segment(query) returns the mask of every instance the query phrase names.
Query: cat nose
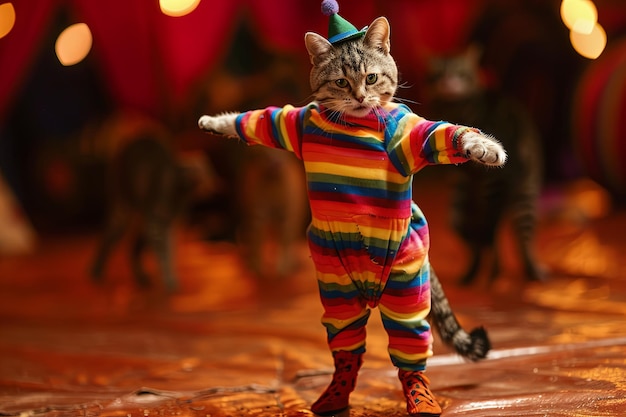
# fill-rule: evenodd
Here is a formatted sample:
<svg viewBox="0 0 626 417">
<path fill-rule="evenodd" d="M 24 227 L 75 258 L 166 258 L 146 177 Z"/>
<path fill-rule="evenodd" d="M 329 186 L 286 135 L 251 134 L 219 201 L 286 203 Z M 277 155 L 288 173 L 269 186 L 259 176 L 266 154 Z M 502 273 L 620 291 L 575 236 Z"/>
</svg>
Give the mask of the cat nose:
<svg viewBox="0 0 626 417">
<path fill-rule="evenodd" d="M 356 96 L 355 98 L 359 103 L 363 103 L 365 97 L 363 96 Z"/>
</svg>

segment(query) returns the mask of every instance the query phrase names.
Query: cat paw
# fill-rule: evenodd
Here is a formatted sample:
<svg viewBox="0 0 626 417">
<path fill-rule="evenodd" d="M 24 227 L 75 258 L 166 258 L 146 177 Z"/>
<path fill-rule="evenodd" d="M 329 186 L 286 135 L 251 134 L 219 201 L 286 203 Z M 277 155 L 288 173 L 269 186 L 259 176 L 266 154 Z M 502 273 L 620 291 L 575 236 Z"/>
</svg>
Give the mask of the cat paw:
<svg viewBox="0 0 626 417">
<path fill-rule="evenodd" d="M 468 132 L 463 135 L 463 149 L 470 159 L 489 166 L 502 166 L 505 164 L 507 157 L 506 152 L 501 144 L 492 137 L 473 132 Z"/>
<path fill-rule="evenodd" d="M 198 125 L 200 129 L 206 132 L 219 134 L 222 133 L 218 131 L 218 126 L 217 119 L 218 118 L 206 115 L 202 115 L 198 121 Z"/>
<path fill-rule="evenodd" d="M 230 113 L 217 116 L 212 116 L 204 115 L 199 118 L 198 123 L 199 128 L 205 132 L 217 134 L 221 135 L 236 136 L 235 120 L 238 114 L 234 113 Z"/>
</svg>

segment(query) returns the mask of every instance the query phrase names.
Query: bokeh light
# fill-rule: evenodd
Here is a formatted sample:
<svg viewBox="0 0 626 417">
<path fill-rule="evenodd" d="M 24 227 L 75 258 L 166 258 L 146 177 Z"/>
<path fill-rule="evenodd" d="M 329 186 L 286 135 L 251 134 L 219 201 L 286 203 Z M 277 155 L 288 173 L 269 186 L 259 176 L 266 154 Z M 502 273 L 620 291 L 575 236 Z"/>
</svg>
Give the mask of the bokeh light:
<svg viewBox="0 0 626 417">
<path fill-rule="evenodd" d="M 561 17 L 565 25 L 572 31 L 584 34 L 590 34 L 594 29 L 598 17 L 596 5 L 590 0 L 563 0 L 560 9 Z"/>
<path fill-rule="evenodd" d="M 197 7 L 201 0 L 159 0 L 161 11 L 165 14 L 169 16 L 178 17 L 183 16 L 190 13 Z"/>
<path fill-rule="evenodd" d="M 10 32 L 14 25 L 16 16 L 14 7 L 12 3 L 5 3 L 0 5 L 0 38 L 4 37 Z"/>
<path fill-rule="evenodd" d="M 55 50 L 58 58 L 62 65 L 67 66 L 75 65 L 83 60 L 90 51 L 93 41 L 91 32 L 88 26 L 84 23 L 76 23 L 66 28 L 58 37 L 55 44 Z"/>
<path fill-rule="evenodd" d="M 590 34 L 584 34 L 574 31 L 575 30 L 570 31 L 570 40 L 573 47 L 579 54 L 586 58 L 595 59 L 604 51 L 607 41 L 606 33 L 600 24 L 596 23 Z"/>
</svg>

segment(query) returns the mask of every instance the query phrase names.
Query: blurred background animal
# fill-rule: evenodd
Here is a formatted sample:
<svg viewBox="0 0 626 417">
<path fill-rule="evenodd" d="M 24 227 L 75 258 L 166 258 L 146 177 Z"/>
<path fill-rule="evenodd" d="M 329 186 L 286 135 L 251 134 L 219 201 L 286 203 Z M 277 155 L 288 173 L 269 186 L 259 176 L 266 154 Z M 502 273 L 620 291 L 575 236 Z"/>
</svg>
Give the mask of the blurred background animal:
<svg viewBox="0 0 626 417">
<path fill-rule="evenodd" d="M 302 163 L 290 154 L 277 152 L 262 147 L 246 148 L 240 175 L 238 202 L 240 213 L 240 221 L 238 226 L 237 239 L 243 260 L 251 271 L 260 278 L 272 280 L 284 278 L 297 271 L 301 265 L 298 250 L 309 216 L 306 192 L 306 183 L 303 172 Z"/>
<path fill-rule="evenodd" d="M 262 282 L 286 278 L 297 272 L 304 263 L 307 253 L 304 233 L 310 219 L 302 162 L 290 153 L 273 151 L 262 147 L 248 147 L 234 141 L 207 141 L 203 139 L 202 144 L 211 158 L 212 165 L 228 187 L 222 187 L 220 195 L 213 199 L 214 205 L 221 204 L 219 225 L 226 226 L 228 231 L 209 235 L 236 242 L 243 263 L 252 274 Z M 291 55 L 277 54 L 255 36 L 247 23 L 243 21 L 236 29 L 232 45 L 229 49 L 223 67 L 209 73 L 195 90 L 197 95 L 195 109 L 188 113 L 195 116 L 204 112 L 238 111 L 242 109 L 264 107 L 276 102 L 299 102 L 310 94 L 308 80 L 300 75 L 308 69 L 308 61 L 301 62 L 298 54 Z M 197 124 L 193 119 L 188 125 Z"/>
<path fill-rule="evenodd" d="M 153 252 L 165 287 L 170 293 L 178 289 L 179 283 L 175 273 L 173 257 L 173 225 L 184 209 L 194 193 L 200 188 L 205 187 L 208 176 L 201 163 L 184 163 L 175 153 L 170 144 L 170 138 L 165 130 L 154 127 L 135 132 L 130 138 L 122 142 L 110 161 L 108 172 L 108 185 L 109 203 L 107 220 L 92 264 L 91 275 L 96 282 L 102 282 L 105 268 L 112 252 L 127 233 L 132 234 L 129 255 L 133 276 L 139 286 L 145 288 L 154 285 L 145 269 L 141 258 L 149 247 Z"/>
<path fill-rule="evenodd" d="M 505 218 L 510 219 L 514 238 L 517 244 L 525 278 L 529 280 L 543 280 L 547 272 L 537 263 L 534 247 L 534 239 L 537 216 L 537 205 L 542 186 L 543 158 L 540 140 L 533 123 L 521 105 L 488 87 L 482 78 L 479 47 L 471 46 L 465 50 L 455 54 L 433 58 L 430 63 L 428 86 L 429 96 L 428 111 L 430 118 L 439 119 L 474 126 L 494 136 L 502 143 L 508 154 L 508 159 L 504 167 L 493 169 L 472 162 L 462 165 L 458 171 L 462 173 L 453 192 L 452 211 L 452 226 L 470 250 L 469 264 L 459 280 L 460 285 L 471 285 L 478 276 L 485 259 L 492 258 L 488 279 L 491 284 L 501 271 L 501 255 L 498 251 L 497 236 Z"/>
</svg>

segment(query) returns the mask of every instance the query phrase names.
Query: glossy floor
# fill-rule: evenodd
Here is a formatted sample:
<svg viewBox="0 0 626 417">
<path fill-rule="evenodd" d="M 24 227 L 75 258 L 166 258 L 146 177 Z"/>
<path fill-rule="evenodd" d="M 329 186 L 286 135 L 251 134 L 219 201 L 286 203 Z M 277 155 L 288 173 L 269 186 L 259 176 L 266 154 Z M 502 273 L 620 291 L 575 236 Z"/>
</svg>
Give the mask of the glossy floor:
<svg viewBox="0 0 626 417">
<path fill-rule="evenodd" d="M 329 382 L 331 362 L 319 320 L 321 312 L 305 242 L 297 248 L 304 267 L 284 281 L 261 281 L 245 270 L 234 244 L 204 242 L 185 230 L 177 235 L 177 270 L 181 278 L 181 292 L 168 298 L 156 291 L 143 293 L 133 288 L 123 253 L 114 255 L 105 287 L 94 287 L 85 275 L 95 246 L 95 236 L 44 237 L 34 254 L 0 258 L 0 415 L 19 416 L 310 416 L 309 407 Z M 590 196 L 577 200 L 561 190 L 543 205 L 538 244 L 540 258 L 553 272 L 548 282 L 525 284 L 518 273 L 513 247 L 504 232 L 502 243 L 506 267 L 502 277 L 489 289 L 482 280 L 470 289 L 454 285 L 462 266 L 463 248 L 446 226 L 445 195 L 421 203 L 431 223 L 433 264 L 437 267 L 452 304 L 464 326 L 486 325 L 494 347 L 486 361 L 465 364 L 435 337 L 435 355 L 429 362 L 428 374 L 446 416 L 621 416 L 626 411 L 626 211 L 614 208 L 602 216 L 587 208 Z M 386 337 L 376 313 L 368 325 L 368 350 L 347 417 L 406 416 L 397 375 L 386 355 Z"/>
</svg>

